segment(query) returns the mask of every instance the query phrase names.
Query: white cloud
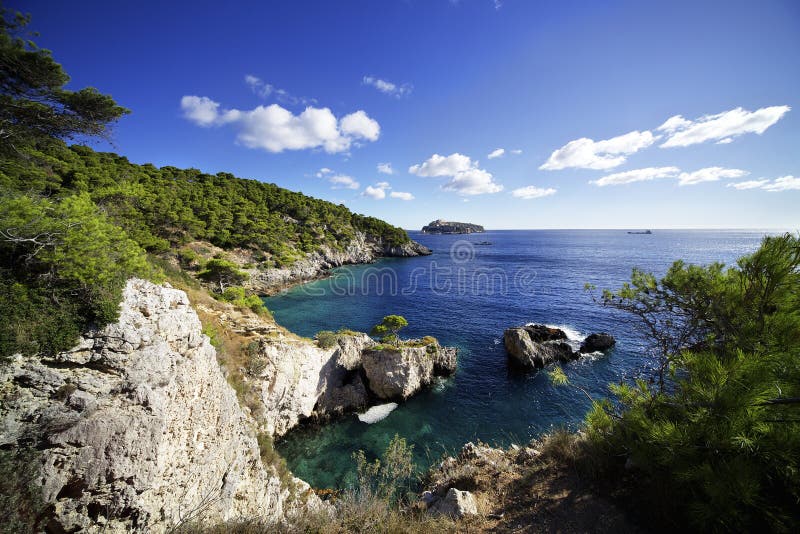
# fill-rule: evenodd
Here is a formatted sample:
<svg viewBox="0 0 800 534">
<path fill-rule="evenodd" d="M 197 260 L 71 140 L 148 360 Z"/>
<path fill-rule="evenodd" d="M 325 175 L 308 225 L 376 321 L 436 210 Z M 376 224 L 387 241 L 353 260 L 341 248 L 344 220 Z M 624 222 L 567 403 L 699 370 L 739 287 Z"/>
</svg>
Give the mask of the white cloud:
<svg viewBox="0 0 800 534">
<path fill-rule="evenodd" d="M 519 155 L 523 153 L 522 149 L 514 149 L 509 151 L 515 155 Z"/>
<path fill-rule="evenodd" d="M 707 115 L 699 118 L 694 121 L 688 120 L 679 115 L 673 116 L 657 129 L 668 134 L 667 140 L 659 146 L 664 147 L 682 147 L 716 140 L 724 144 L 734 137 L 748 133 L 762 134 L 784 116 L 792 108 L 784 105 L 767 107 L 751 112 L 740 107 L 714 115 Z"/>
<path fill-rule="evenodd" d="M 379 163 L 377 166 L 377 171 L 380 173 L 389 175 L 393 175 L 394 171 L 391 165 L 391 163 Z"/>
<path fill-rule="evenodd" d="M 632 154 L 653 144 L 657 138 L 649 131 L 633 131 L 626 134 L 606 140 L 597 141 L 587 138 L 581 138 L 570 142 L 553 152 L 546 162 L 539 167 L 542 170 L 557 170 L 569 168 L 578 168 L 604 170 L 616 167 L 624 163 L 628 155 Z"/>
<path fill-rule="evenodd" d="M 207 127 L 215 124 L 219 117 L 219 103 L 215 102 L 209 98 L 190 95 L 181 98 L 181 107 L 184 113 L 184 117 L 194 123 L 200 126 Z"/>
<path fill-rule="evenodd" d="M 400 98 L 409 95 L 413 90 L 413 86 L 407 83 L 400 85 L 372 76 L 364 76 L 362 79 L 362 84 L 371 86 L 383 93 Z"/>
<path fill-rule="evenodd" d="M 333 185 L 333 189 L 357 189 L 361 186 L 356 180 L 349 176 L 345 175 L 335 175 L 328 178 L 328 179 Z"/>
<path fill-rule="evenodd" d="M 362 109 L 353 113 L 343 116 L 340 122 L 341 131 L 346 135 L 356 138 L 362 138 L 371 141 L 375 141 L 379 138 L 380 132 L 380 126 L 378 122 L 368 116 Z"/>
<path fill-rule="evenodd" d="M 320 178 L 324 176 L 333 172 L 330 168 L 324 167 L 323 166 L 316 174 L 316 176 Z"/>
<path fill-rule="evenodd" d="M 472 195 L 496 193 L 502 190 L 503 186 L 494 182 L 493 174 L 478 167 L 478 161 L 474 162 L 467 156 L 458 153 L 454 153 L 448 156 L 442 156 L 438 154 L 434 154 L 425 162 L 411 166 L 407 172 L 422 177 L 451 177 L 449 181 L 442 186 L 442 190 L 453 191 L 462 195 Z"/>
<path fill-rule="evenodd" d="M 380 182 L 372 186 L 367 186 L 361 196 L 366 196 L 377 200 L 381 200 L 386 198 L 386 190 L 391 188 L 388 182 Z"/>
<path fill-rule="evenodd" d="M 717 141 L 716 145 L 717 144 L 728 144 L 734 141 L 733 140 L 733 139 L 729 137 Z"/>
<path fill-rule="evenodd" d="M 405 192 L 393 191 L 389 194 L 391 198 L 396 198 L 401 200 L 408 201 L 413 200 L 415 197 L 409 192 Z"/>
<path fill-rule="evenodd" d="M 511 194 L 516 198 L 529 199 L 535 199 L 553 195 L 558 191 L 553 188 L 541 188 L 534 186 L 527 186 L 513 190 Z"/>
<path fill-rule="evenodd" d="M 771 181 L 767 179 L 763 179 L 761 180 L 753 180 L 741 182 L 727 184 L 727 187 L 733 187 L 738 190 L 758 189 L 767 184 Z"/>
<path fill-rule="evenodd" d="M 353 143 L 361 140 L 376 141 L 380 134 L 380 125 L 362 110 L 346 115 L 338 121 L 329 108 L 306 107 L 303 112 L 297 115 L 279 105 L 259 106 L 251 110 L 243 111 L 235 109 L 225 110 L 220 108 L 220 104 L 208 98 L 189 95 L 182 98 L 181 103 L 185 118 L 198 125 L 206 127 L 213 126 L 232 125 L 237 131 L 237 141 L 249 148 L 259 148 L 272 152 L 320 148 L 330 153 L 346 152 Z"/>
<path fill-rule="evenodd" d="M 699 183 L 717 181 L 721 179 L 740 178 L 748 174 L 748 172 L 740 169 L 731 169 L 719 167 L 708 167 L 689 173 L 683 172 L 678 177 L 678 184 L 681 186 L 690 185 L 694 185 Z"/>
<path fill-rule="evenodd" d="M 421 164 L 417 164 L 410 167 L 408 172 L 417 176 L 428 177 L 453 176 L 458 173 L 469 170 L 473 165 L 471 159 L 467 156 L 458 153 L 454 153 L 448 156 L 442 156 L 438 154 L 434 154 L 427 160 Z"/>
<path fill-rule="evenodd" d="M 590 182 L 600 187 L 612 185 L 619 185 L 643 181 L 649 181 L 662 178 L 675 178 L 681 170 L 676 167 L 652 167 L 645 168 L 611 174 Z"/>
<path fill-rule="evenodd" d="M 487 155 L 488 159 L 493 159 L 501 157 L 505 154 L 505 149 L 501 148 L 497 148 L 489 154 Z"/>
<path fill-rule="evenodd" d="M 785 176 L 776 179 L 769 184 L 764 186 L 763 189 L 774 192 L 789 190 L 800 190 L 800 177 L 789 176 Z"/>
<path fill-rule="evenodd" d="M 494 182 L 492 174 L 487 171 L 477 168 L 473 168 L 458 173 L 442 186 L 442 190 L 453 191 L 461 195 L 473 195 L 497 193 L 503 190 L 503 186 Z"/>
</svg>

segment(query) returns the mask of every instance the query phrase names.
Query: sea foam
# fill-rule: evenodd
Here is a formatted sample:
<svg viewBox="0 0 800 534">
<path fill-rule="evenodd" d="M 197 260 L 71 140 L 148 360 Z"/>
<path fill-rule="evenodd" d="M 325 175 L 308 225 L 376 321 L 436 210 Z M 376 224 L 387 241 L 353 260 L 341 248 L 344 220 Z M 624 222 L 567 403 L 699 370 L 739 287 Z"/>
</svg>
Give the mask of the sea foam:
<svg viewBox="0 0 800 534">
<path fill-rule="evenodd" d="M 393 410 L 397 408 L 398 404 L 393 402 L 374 406 L 370 408 L 365 412 L 357 415 L 358 419 L 362 422 L 369 424 L 372 424 L 380 421 L 387 417 Z"/>
</svg>

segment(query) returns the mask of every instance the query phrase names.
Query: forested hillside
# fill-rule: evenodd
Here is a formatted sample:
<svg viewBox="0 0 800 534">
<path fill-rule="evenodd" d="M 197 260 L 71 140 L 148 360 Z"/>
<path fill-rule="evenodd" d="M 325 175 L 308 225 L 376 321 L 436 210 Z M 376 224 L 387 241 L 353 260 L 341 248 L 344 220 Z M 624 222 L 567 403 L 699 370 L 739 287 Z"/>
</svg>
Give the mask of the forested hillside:
<svg viewBox="0 0 800 534">
<path fill-rule="evenodd" d="M 38 49 L 27 30 L 28 17 L 0 8 L 0 253 L 0 309 L 4 310 L 0 333 L 0 360 L 15 353 L 50 353 L 69 348 L 82 330 L 115 320 L 124 282 L 131 276 L 160 277 L 152 259 L 175 254 L 183 244 L 200 241 L 215 246 L 217 258 L 195 262 L 200 277 L 219 278 L 228 274 L 239 280 L 243 275 L 224 257 L 230 249 L 246 249 L 258 268 L 284 267 L 319 249 L 343 250 L 359 232 L 382 250 L 410 242 L 406 232 L 375 218 L 351 213 L 346 207 L 313 198 L 271 184 L 237 178 L 229 174 L 206 175 L 197 170 L 134 164 L 116 154 L 96 152 L 84 146 L 67 146 L 68 141 L 92 136 L 109 137 L 109 126 L 130 111 L 118 105 L 112 97 L 90 87 L 75 91 L 64 88 L 70 79 L 48 50 Z M 241 287 L 227 296 L 250 306 Z"/>
</svg>

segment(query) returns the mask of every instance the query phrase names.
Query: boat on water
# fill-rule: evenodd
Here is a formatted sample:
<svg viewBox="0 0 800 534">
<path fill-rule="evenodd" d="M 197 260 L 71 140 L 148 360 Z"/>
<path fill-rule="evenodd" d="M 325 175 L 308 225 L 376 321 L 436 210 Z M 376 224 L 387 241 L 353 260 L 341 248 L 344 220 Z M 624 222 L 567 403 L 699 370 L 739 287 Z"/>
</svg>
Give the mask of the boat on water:
<svg viewBox="0 0 800 534">
<path fill-rule="evenodd" d="M 649 230 L 641 231 L 630 231 L 626 232 L 629 234 L 646 235 L 651 235 L 652 233 L 652 231 L 648 229 Z"/>
</svg>

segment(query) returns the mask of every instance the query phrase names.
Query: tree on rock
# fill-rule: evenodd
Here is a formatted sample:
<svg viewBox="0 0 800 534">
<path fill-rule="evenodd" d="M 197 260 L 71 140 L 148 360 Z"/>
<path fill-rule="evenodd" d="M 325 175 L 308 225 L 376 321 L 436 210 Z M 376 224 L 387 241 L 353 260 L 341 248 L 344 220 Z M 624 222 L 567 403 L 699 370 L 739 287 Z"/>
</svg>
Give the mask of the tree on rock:
<svg viewBox="0 0 800 534">
<path fill-rule="evenodd" d="M 391 342 L 398 346 L 399 342 L 398 334 L 401 329 L 408 326 L 408 322 L 404 317 L 397 315 L 390 315 L 384 317 L 381 323 L 374 326 L 371 331 L 371 335 L 380 338 L 382 342 Z"/>
<path fill-rule="evenodd" d="M 236 265 L 230 261 L 219 258 L 214 258 L 207 262 L 203 271 L 199 273 L 199 277 L 206 281 L 217 285 L 220 293 L 223 293 L 227 287 L 240 284 L 246 280 L 247 276 L 244 272 L 240 271 Z"/>
</svg>

